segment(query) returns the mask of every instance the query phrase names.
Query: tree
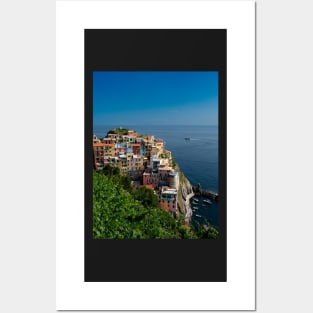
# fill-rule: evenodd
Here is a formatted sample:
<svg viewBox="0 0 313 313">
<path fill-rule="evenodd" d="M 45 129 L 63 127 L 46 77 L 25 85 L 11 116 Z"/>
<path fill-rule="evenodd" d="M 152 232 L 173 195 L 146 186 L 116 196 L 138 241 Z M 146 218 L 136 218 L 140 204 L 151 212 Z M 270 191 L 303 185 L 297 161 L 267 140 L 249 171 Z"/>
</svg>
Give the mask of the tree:
<svg viewBox="0 0 313 313">
<path fill-rule="evenodd" d="M 158 199 L 152 190 L 142 187 L 139 188 L 134 192 L 127 190 L 132 189 L 129 176 L 120 175 L 111 175 L 111 170 L 115 169 L 107 165 L 106 170 L 110 175 L 103 175 L 103 171 L 93 171 L 93 238 L 98 239 L 110 238 L 113 239 L 177 239 L 218 238 L 218 230 L 209 224 L 204 228 L 200 223 L 197 230 L 183 224 L 184 220 L 182 214 L 178 220 L 174 219 L 169 213 L 158 207 Z"/>
<path fill-rule="evenodd" d="M 158 198 L 151 189 L 149 189 L 143 186 L 141 186 L 135 191 L 134 195 L 135 199 L 141 202 L 144 207 L 158 207 L 159 204 L 158 199 Z"/>
<path fill-rule="evenodd" d="M 197 228 L 196 233 L 197 231 L 198 238 L 203 239 L 214 239 L 218 238 L 219 233 L 217 229 L 211 225 L 209 224 L 202 226 L 201 224 L 197 223 Z"/>
<path fill-rule="evenodd" d="M 127 175 L 122 175 L 124 176 L 120 176 L 120 182 L 124 190 L 125 190 L 131 193 L 133 190 L 131 183 L 131 178 Z"/>
<path fill-rule="evenodd" d="M 175 160 L 173 156 L 172 159 L 172 167 L 175 169 L 177 165 L 176 161 Z"/>
<path fill-rule="evenodd" d="M 106 176 L 94 170 L 93 179 L 93 238 L 98 239 L 110 238 L 115 239 L 160 239 L 181 238 L 180 234 L 176 226 L 176 222 L 168 213 L 157 207 L 146 208 L 129 193 L 124 190 L 118 180 L 118 176 Z M 150 194 L 149 191 L 145 194 Z"/>
<path fill-rule="evenodd" d="M 112 134 L 116 134 L 118 133 L 114 130 L 109 130 L 107 133 L 107 135 Z"/>
<path fill-rule="evenodd" d="M 107 176 L 112 175 L 113 169 L 113 167 L 111 166 L 112 165 L 106 164 L 103 169 L 103 174 Z"/>
</svg>

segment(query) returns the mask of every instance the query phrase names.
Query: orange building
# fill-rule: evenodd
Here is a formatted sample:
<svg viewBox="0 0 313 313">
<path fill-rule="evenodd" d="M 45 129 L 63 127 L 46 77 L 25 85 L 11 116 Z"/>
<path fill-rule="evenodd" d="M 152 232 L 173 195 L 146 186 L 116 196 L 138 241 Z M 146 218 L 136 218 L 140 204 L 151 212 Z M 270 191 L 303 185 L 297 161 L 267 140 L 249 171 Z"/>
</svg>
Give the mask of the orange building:
<svg viewBox="0 0 313 313">
<path fill-rule="evenodd" d="M 104 164 L 106 164 L 107 157 L 113 157 L 114 155 L 114 144 L 95 143 L 94 145 L 93 143 L 94 160 L 94 164 L 96 169 L 103 167 Z"/>
</svg>

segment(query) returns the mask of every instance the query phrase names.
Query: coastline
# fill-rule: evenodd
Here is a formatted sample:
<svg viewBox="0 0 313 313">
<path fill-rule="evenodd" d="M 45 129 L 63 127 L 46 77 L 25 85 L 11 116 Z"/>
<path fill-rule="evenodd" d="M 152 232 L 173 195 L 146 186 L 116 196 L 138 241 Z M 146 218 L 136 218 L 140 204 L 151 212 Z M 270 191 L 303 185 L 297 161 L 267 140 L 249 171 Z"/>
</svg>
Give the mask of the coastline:
<svg viewBox="0 0 313 313">
<path fill-rule="evenodd" d="M 185 225 L 186 224 L 190 224 L 193 212 L 192 211 L 190 203 L 190 199 L 194 196 L 194 193 L 190 181 L 187 179 L 182 171 L 179 171 L 179 186 L 177 198 L 178 206 L 180 211 L 184 216 Z"/>
<path fill-rule="evenodd" d="M 186 208 L 185 223 L 186 223 L 190 224 L 192 216 L 193 213 L 191 208 L 190 205 L 190 200 L 194 195 L 193 191 L 192 193 L 187 195 L 186 204 Z"/>
<path fill-rule="evenodd" d="M 200 133 L 198 129 L 185 131 L 185 128 L 177 133 L 173 132 L 173 128 L 169 133 L 157 128 L 152 130 L 150 125 L 150 131 L 156 135 L 140 135 L 140 133 L 146 133 L 146 127 L 136 134 L 136 130 L 126 134 L 126 129 L 123 137 L 129 138 L 124 144 L 124 149 L 120 148 L 123 144 L 118 143 L 118 138 L 108 138 L 108 128 L 101 130 L 99 128 L 95 131 L 106 146 L 112 145 L 111 165 L 120 167 L 121 171 L 125 174 L 130 170 L 137 170 L 132 172 L 132 180 L 137 180 L 136 185 L 144 178 L 140 183 L 151 189 L 159 189 L 157 193 L 164 210 L 170 211 L 173 217 L 181 219 L 187 225 L 194 224 L 194 220 L 201 223 L 204 218 L 214 225 L 218 225 L 217 214 L 218 206 L 216 202 L 210 206 L 210 210 L 200 207 L 197 217 L 192 207 L 191 199 L 198 194 L 194 187 L 199 183 L 204 184 L 204 191 L 209 185 L 214 191 L 216 188 L 216 174 L 208 175 L 208 169 L 210 174 L 215 172 L 215 168 L 209 168 L 206 164 L 214 165 L 214 154 L 210 153 L 209 155 L 213 156 L 212 162 L 206 162 L 204 167 L 199 172 L 199 165 L 203 160 L 198 161 L 198 157 L 200 158 L 210 152 L 210 144 L 207 145 L 207 140 L 213 140 L 213 145 L 216 139 L 204 137 L 202 127 Z M 173 171 L 177 173 L 178 178 L 175 184 L 161 178 Z M 176 208 L 171 199 L 168 203 L 169 193 L 175 194 L 173 187 L 177 189 L 176 194 L 177 197 Z M 178 137 L 184 138 L 187 134 L 193 138 L 190 142 L 183 141 L 177 142 Z M 136 162 L 142 162 L 138 165 L 143 167 L 143 171 L 137 173 L 138 168 L 131 168 L 136 166 Z M 140 145 L 149 149 L 140 149 L 131 148 L 135 142 L 134 147 Z M 164 153 L 167 153 L 168 161 L 168 165 L 164 163 L 167 159 L 163 159 Z M 147 158 L 142 161 L 140 156 L 131 156 L 136 154 L 140 154 Z M 194 162 L 194 154 L 197 154 L 197 163 Z M 162 174 L 156 174 L 159 168 Z M 114 150 L 112 144 L 117 143 Z M 107 162 L 104 158 L 102 163 L 106 164 Z M 133 136 L 136 142 L 130 140 Z M 210 182 L 207 177 L 213 177 Z M 170 151 L 164 148 L 171 147 Z M 169 172 L 171 165 L 173 170 Z M 160 163 L 154 165 L 155 161 Z M 209 136 L 214 136 L 214 132 Z M 204 151 L 201 147 L 205 147 Z M 130 167 L 126 163 L 126 159 Z M 160 182 L 160 186 L 156 179 Z"/>
</svg>

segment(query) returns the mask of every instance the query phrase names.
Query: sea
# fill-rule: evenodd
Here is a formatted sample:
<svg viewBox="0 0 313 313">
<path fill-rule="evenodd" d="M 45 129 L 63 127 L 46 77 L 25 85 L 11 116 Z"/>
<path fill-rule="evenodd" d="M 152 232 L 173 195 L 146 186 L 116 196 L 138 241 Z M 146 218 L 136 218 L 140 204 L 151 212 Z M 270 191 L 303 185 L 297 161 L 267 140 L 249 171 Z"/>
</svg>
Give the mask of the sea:
<svg viewBox="0 0 313 313">
<path fill-rule="evenodd" d="M 131 129 L 143 135 L 153 135 L 157 138 L 162 138 L 165 142 L 165 148 L 171 151 L 172 155 L 182 171 L 192 185 L 200 184 L 203 189 L 218 192 L 218 126 L 202 126 L 198 125 L 192 126 L 177 125 L 161 126 L 145 125 L 147 126 L 125 125 L 105 125 L 97 126 L 95 125 L 93 131 L 99 137 L 103 137 L 107 134 L 108 130 L 120 127 Z M 210 205 L 202 205 L 202 201 L 206 198 L 198 197 L 199 201 L 198 204 L 190 204 L 194 208 L 191 223 L 194 227 L 198 223 L 203 224 L 210 224 L 219 229 L 218 216 L 218 202 L 214 202 Z M 185 138 L 191 138 L 187 141 Z"/>
</svg>

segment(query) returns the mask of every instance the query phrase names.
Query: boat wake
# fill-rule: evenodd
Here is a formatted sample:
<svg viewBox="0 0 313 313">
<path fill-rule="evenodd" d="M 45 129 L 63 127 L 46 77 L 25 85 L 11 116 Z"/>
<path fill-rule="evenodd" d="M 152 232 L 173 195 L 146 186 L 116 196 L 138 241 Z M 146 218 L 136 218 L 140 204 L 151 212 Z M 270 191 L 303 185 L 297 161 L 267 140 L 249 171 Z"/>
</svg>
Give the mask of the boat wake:
<svg viewBox="0 0 313 313">
<path fill-rule="evenodd" d="M 200 140 L 202 139 L 194 138 L 186 137 L 185 139 L 186 141 L 190 141 L 193 140 L 191 141 Z"/>
</svg>

